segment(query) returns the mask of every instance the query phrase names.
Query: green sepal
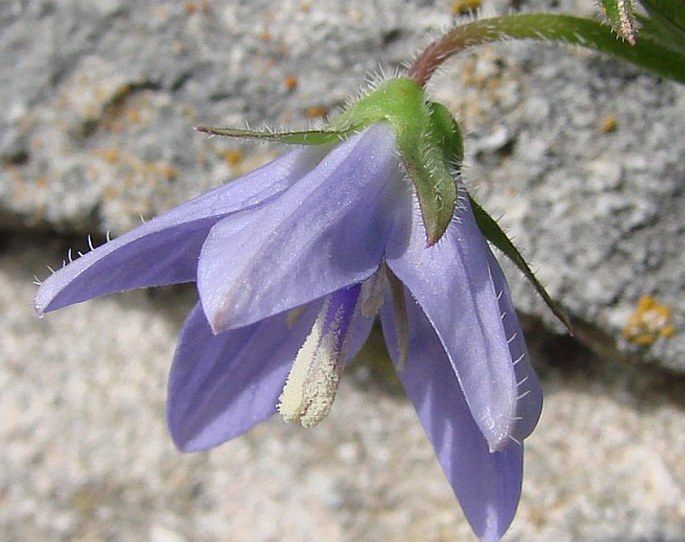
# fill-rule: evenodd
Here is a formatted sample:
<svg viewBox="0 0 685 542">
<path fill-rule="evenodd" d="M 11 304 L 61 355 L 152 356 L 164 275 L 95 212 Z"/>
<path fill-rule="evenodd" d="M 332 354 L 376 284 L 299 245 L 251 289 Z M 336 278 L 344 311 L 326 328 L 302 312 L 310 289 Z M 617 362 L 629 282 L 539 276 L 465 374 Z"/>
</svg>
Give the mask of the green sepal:
<svg viewBox="0 0 685 542">
<path fill-rule="evenodd" d="M 632 45 L 635 45 L 637 30 L 635 14 L 635 6 L 633 0 L 601 0 L 604 14 L 611 27 L 618 35 L 622 37 Z"/>
<path fill-rule="evenodd" d="M 336 143 L 348 136 L 346 131 L 326 129 L 320 130 L 296 131 L 289 131 L 277 132 L 279 131 L 241 129 L 228 127 L 207 127 L 201 126 L 195 128 L 196 131 L 210 135 L 223 136 L 237 138 L 247 138 L 265 141 L 271 141 L 285 144 L 306 145 L 318 145 Z"/>
<path fill-rule="evenodd" d="M 506 234 L 492 217 L 470 196 L 469 197 L 475 219 L 478 226 L 488 240 L 511 260 L 525 276 L 533 286 L 553 313 L 567 329 L 569 334 L 573 335 L 573 327 L 569 318 L 560 307 L 551 297 L 535 275 L 521 254 Z"/>
<path fill-rule="evenodd" d="M 413 81 L 403 78 L 386 81 L 351 106 L 332 123 L 333 128 L 340 130 L 358 130 L 372 124 L 383 121 L 388 123 L 392 129 L 400 158 L 416 192 L 426 233 L 427 246 L 435 244 L 445 232 L 453 216 L 457 195 L 455 175 L 455 168 L 463 159 L 463 145 L 461 133 L 456 122 L 444 107 L 426 100 L 423 89 Z"/>
<path fill-rule="evenodd" d="M 456 177 L 463 158 L 463 140 L 459 126 L 444 106 L 426 100 L 423 88 L 410 79 L 398 78 L 383 82 L 353 103 L 325 128 L 320 130 L 290 132 L 260 131 L 246 129 L 197 127 L 198 131 L 212 135 L 257 139 L 292 144 L 315 145 L 336 143 L 379 122 L 386 122 L 392 130 L 400 159 L 415 189 L 426 231 L 426 241 L 428 246 L 435 244 L 445 232 L 453 216 L 457 200 Z"/>
</svg>

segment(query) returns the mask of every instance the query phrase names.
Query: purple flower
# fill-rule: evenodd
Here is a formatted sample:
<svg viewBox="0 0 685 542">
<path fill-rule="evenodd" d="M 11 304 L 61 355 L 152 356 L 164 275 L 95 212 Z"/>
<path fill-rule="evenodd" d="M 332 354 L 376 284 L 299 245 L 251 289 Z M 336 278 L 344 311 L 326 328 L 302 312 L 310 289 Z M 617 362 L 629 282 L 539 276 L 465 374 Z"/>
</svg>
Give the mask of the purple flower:
<svg viewBox="0 0 685 542">
<path fill-rule="evenodd" d="M 476 224 L 466 193 L 460 188 L 457 209 L 447 230 L 438 243 L 427 248 L 426 233 L 412 185 L 404 172 L 391 128 L 380 122 L 336 145 L 301 147 L 246 176 L 188 202 L 91 251 L 49 277 L 40 288 L 34 305 L 39 314 L 119 290 L 196 281 L 200 299 L 183 326 L 170 374 L 167 418 L 174 442 L 183 451 L 202 450 L 232 439 L 280 410 L 286 420 L 314 426 L 329 413 L 344 364 L 357 353 L 369 335 L 374 318 L 379 314 L 390 355 L 444 470 L 476 534 L 483 540 L 497 540 L 511 523 L 520 496 L 524 439 L 533 429 L 541 411 L 542 393 L 532 368 L 503 274 Z"/>
</svg>

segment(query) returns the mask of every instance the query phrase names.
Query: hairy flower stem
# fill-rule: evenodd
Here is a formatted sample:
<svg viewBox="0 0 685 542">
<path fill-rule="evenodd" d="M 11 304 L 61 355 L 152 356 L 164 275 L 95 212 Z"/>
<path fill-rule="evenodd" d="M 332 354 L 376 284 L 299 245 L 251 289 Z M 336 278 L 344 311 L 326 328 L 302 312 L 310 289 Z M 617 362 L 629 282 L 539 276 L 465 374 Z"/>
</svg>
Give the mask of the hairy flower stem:
<svg viewBox="0 0 685 542">
<path fill-rule="evenodd" d="M 423 87 L 441 64 L 454 55 L 471 47 L 494 42 L 518 39 L 528 39 L 542 41 L 552 41 L 590 48 L 615 56 L 656 72 L 681 81 L 685 78 L 685 69 L 675 66 L 649 40 L 641 40 L 636 46 L 631 46 L 611 33 L 607 26 L 598 21 L 571 16 L 550 14 L 517 14 L 513 15 L 483 19 L 459 26 L 450 31 L 438 40 L 430 44 L 418 57 L 409 69 L 408 76 L 419 85 Z"/>
</svg>

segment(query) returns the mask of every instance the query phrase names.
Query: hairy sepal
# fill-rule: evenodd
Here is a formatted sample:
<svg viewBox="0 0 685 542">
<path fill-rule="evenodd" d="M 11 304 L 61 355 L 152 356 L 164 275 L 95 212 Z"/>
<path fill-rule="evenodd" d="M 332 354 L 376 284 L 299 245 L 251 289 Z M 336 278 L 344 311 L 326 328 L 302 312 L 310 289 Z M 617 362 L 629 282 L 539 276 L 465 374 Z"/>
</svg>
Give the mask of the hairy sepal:
<svg viewBox="0 0 685 542">
<path fill-rule="evenodd" d="M 280 131 L 260 130 L 242 129 L 227 127 L 208 127 L 200 126 L 195 128 L 196 131 L 210 135 L 237 138 L 244 138 L 276 142 L 285 144 L 304 145 L 320 145 L 336 143 L 346 138 L 349 132 L 344 130 L 331 130 L 327 129 L 319 130 L 295 131 Z"/>
<path fill-rule="evenodd" d="M 415 189 L 425 227 L 428 246 L 435 244 L 445 232 L 453 216 L 457 199 L 456 176 L 463 157 L 463 146 L 462 135 L 456 122 L 442 105 L 427 101 L 422 87 L 406 77 L 386 81 L 374 87 L 345 110 L 324 129 L 292 132 L 209 127 L 196 127 L 197 131 L 213 135 L 304 145 L 316 145 L 336 143 L 379 122 L 387 122 L 392 129 L 400 159 Z"/>
<path fill-rule="evenodd" d="M 410 79 L 400 78 L 387 81 L 353 104 L 333 122 L 332 128 L 342 130 L 349 129 L 358 130 L 376 122 L 387 122 L 391 126 L 402 163 L 415 189 L 425 227 L 428 246 L 435 244 L 443 235 L 453 216 L 457 197 L 454 172 L 454 166 L 461 163 L 463 155 L 463 145 L 461 133 L 455 121 L 443 106 L 427 101 L 422 88 Z"/>
</svg>

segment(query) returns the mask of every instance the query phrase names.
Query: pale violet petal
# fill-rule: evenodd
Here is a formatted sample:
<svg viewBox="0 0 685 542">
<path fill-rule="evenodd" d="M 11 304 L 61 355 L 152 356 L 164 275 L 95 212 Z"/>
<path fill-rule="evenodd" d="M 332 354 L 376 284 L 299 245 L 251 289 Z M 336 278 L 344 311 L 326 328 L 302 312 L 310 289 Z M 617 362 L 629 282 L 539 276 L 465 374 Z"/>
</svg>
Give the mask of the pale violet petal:
<svg viewBox="0 0 685 542">
<path fill-rule="evenodd" d="M 249 326 L 215 335 L 210 328 L 199 302 L 184 324 L 174 358 L 168 384 L 167 418 L 172 438 L 182 451 L 193 451 L 210 448 L 238 436 L 275 413 L 278 399 L 293 361 L 310 330 L 320 304 L 315 303 L 298 315 L 280 314 Z"/>
<path fill-rule="evenodd" d="M 502 449 L 510 444 L 517 424 L 518 387 L 510 345 L 513 333 L 522 334 L 513 314 L 506 315 L 506 328 L 498 301 L 507 283 L 495 283 L 491 271 L 490 249 L 477 226 L 467 199 L 461 195 L 455 217 L 444 235 L 437 244 L 427 249 L 425 231 L 419 215 L 414 213 L 407 238 L 407 228 L 397 228 L 389 244 L 386 263 L 408 289 L 421 307 L 434 328 L 449 358 L 460 384 L 471 412 L 492 450 Z"/>
<path fill-rule="evenodd" d="M 520 442 L 524 439 L 534 430 L 541 415 L 543 403 L 543 394 L 541 386 L 530 359 L 524 336 L 522 332 L 504 275 L 494 255 L 489 251 L 488 257 L 494 283 L 497 291 L 501 293 L 499 301 L 500 310 L 512 358 L 517 386 L 518 397 L 516 415 L 516 422 L 512 432 L 512 437 Z"/>
<path fill-rule="evenodd" d="M 198 288 L 204 309 L 214 330 L 219 331 L 242 326 L 322 297 L 349 285 L 361 282 L 376 270 L 381 260 L 395 215 L 404 199 L 409 200 L 409 189 L 404 181 L 391 130 L 383 124 L 376 125 L 340 144 L 323 159 L 319 165 L 283 195 L 258 209 L 229 216 L 213 227 L 201 252 L 198 270 Z"/>
<path fill-rule="evenodd" d="M 39 288 L 35 301 L 36 311 L 40 314 L 103 295 L 136 288 L 195 281 L 198 255 L 209 230 L 217 221 L 238 210 L 256 206 L 282 192 L 314 166 L 326 149 L 309 147 L 296 150 L 245 176 L 189 201 L 143 224 L 137 228 L 83 255 L 47 278 Z"/>
<path fill-rule="evenodd" d="M 419 418 L 434 448 L 445 475 L 450 483 L 475 534 L 484 542 L 493 542 L 499 540 L 512 521 L 517 508 L 521 490 L 523 465 L 523 446 L 514 442 L 502 451 L 491 452 L 483 434 L 475 423 L 448 358 L 431 324 L 407 291 L 406 297 L 409 322 L 409 352 L 405 367 L 397 373 L 415 407 Z M 400 362 L 391 300 L 387 299 L 381 311 L 383 331 L 388 348 L 395 365 Z"/>
</svg>

